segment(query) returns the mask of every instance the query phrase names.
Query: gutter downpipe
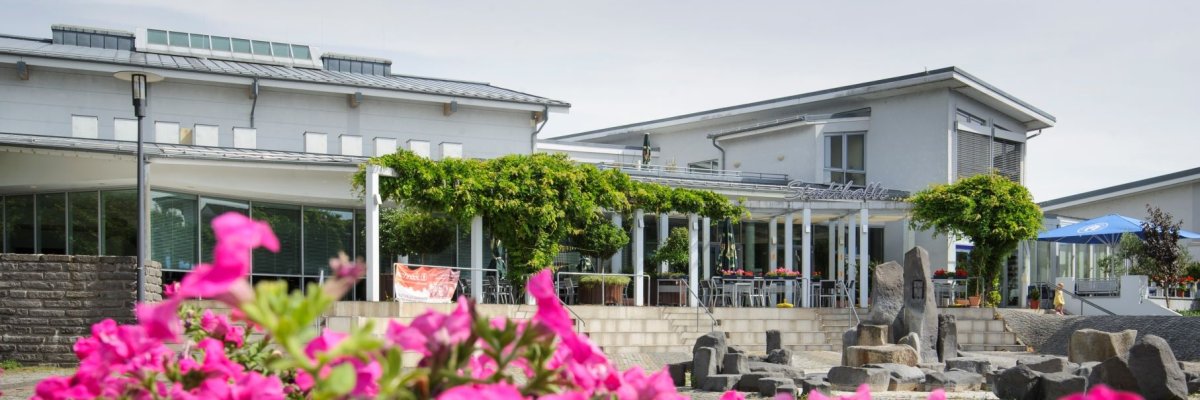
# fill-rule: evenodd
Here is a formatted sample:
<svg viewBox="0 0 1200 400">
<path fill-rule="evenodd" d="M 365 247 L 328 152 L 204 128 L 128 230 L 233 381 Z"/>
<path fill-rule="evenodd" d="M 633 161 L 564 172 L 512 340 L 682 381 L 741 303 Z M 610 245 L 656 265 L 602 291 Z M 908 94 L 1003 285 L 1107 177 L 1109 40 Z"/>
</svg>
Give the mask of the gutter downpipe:
<svg viewBox="0 0 1200 400">
<path fill-rule="evenodd" d="M 533 131 L 531 135 L 531 154 L 536 153 L 536 146 L 537 136 L 540 132 L 545 126 L 549 119 L 549 109 L 548 105 L 544 105 L 543 115 L 543 120 L 542 124 Z"/>
<path fill-rule="evenodd" d="M 259 84 L 258 78 L 254 78 L 251 89 L 252 107 L 250 111 L 250 115 L 249 120 L 250 124 L 250 128 L 255 128 L 255 113 L 257 101 L 259 94 L 260 89 Z"/>
<path fill-rule="evenodd" d="M 726 160 L 725 149 L 718 144 L 717 141 L 719 137 L 711 137 L 712 145 L 719 150 L 721 155 L 720 160 L 720 165 L 718 169 L 723 170 L 727 169 L 726 166 Z"/>
</svg>

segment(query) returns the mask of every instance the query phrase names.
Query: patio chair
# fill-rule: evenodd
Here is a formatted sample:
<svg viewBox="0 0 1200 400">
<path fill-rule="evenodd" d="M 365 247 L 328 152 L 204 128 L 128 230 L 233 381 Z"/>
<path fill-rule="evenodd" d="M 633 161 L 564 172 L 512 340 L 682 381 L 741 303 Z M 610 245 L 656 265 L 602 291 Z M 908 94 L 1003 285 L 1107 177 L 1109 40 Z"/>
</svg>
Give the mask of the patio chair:
<svg viewBox="0 0 1200 400">
<path fill-rule="evenodd" d="M 768 289 L 766 280 L 760 279 L 756 279 L 752 282 L 750 290 L 746 295 L 747 298 L 751 307 L 760 306 L 758 307 L 763 307 L 767 306 L 767 293 Z"/>
<path fill-rule="evenodd" d="M 821 307 L 834 307 L 836 296 L 836 282 L 832 280 L 824 280 L 820 282 L 820 288 L 818 297 L 819 301 L 818 302 Z"/>
<path fill-rule="evenodd" d="M 576 297 L 576 292 L 577 286 L 571 278 L 562 278 L 557 284 L 557 290 L 559 298 L 566 304 L 575 304 L 577 300 Z"/>
<path fill-rule="evenodd" d="M 708 281 L 707 281 L 710 287 L 708 304 L 710 307 L 723 306 L 729 306 L 732 302 L 732 297 L 725 286 L 718 277 L 713 277 Z"/>
</svg>

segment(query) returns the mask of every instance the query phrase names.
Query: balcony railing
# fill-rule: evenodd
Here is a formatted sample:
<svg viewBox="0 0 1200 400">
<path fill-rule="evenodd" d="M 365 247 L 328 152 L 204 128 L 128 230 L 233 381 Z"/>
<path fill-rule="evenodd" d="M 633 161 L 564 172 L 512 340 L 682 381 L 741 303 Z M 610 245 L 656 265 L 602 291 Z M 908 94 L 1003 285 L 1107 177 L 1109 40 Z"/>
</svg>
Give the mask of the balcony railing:
<svg viewBox="0 0 1200 400">
<path fill-rule="evenodd" d="M 773 185 L 787 185 L 789 181 L 788 175 L 784 174 L 736 171 L 738 170 L 722 170 L 649 164 L 614 162 L 602 162 L 597 165 L 601 169 L 617 169 L 630 175 L 718 181 Z"/>
</svg>

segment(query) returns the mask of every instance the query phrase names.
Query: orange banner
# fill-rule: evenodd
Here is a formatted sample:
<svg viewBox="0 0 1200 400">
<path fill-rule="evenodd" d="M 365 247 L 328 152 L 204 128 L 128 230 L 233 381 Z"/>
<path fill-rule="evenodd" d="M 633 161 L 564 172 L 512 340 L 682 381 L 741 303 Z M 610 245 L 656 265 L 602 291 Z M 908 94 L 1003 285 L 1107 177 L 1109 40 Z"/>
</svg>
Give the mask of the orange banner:
<svg viewBox="0 0 1200 400">
<path fill-rule="evenodd" d="M 450 303 L 457 286 L 460 272 L 456 270 L 447 268 L 440 268 L 420 267 L 413 269 L 396 262 L 394 278 L 394 290 L 395 298 L 400 301 L 411 302 L 436 303 Z"/>
</svg>

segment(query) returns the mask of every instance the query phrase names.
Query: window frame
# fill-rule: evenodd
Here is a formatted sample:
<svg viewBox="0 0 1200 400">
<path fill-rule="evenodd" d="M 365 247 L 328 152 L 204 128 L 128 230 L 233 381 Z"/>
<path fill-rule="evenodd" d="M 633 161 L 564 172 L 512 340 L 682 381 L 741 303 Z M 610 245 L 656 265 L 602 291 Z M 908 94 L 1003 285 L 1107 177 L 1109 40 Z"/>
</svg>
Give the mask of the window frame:
<svg viewBox="0 0 1200 400">
<path fill-rule="evenodd" d="M 847 182 L 846 175 L 855 174 L 862 174 L 864 182 L 854 182 L 859 186 L 865 186 L 868 166 L 867 149 L 867 131 L 847 131 L 845 132 L 828 132 L 823 134 L 822 145 L 824 158 L 823 169 L 826 180 L 831 183 L 837 183 L 841 184 Z M 862 169 L 851 169 L 849 166 L 849 138 L 852 136 L 861 136 L 863 144 L 862 147 Z M 841 166 L 832 166 L 831 139 L 836 137 L 841 141 Z M 833 179 L 835 173 L 841 173 L 843 178 L 840 182 Z"/>
</svg>

